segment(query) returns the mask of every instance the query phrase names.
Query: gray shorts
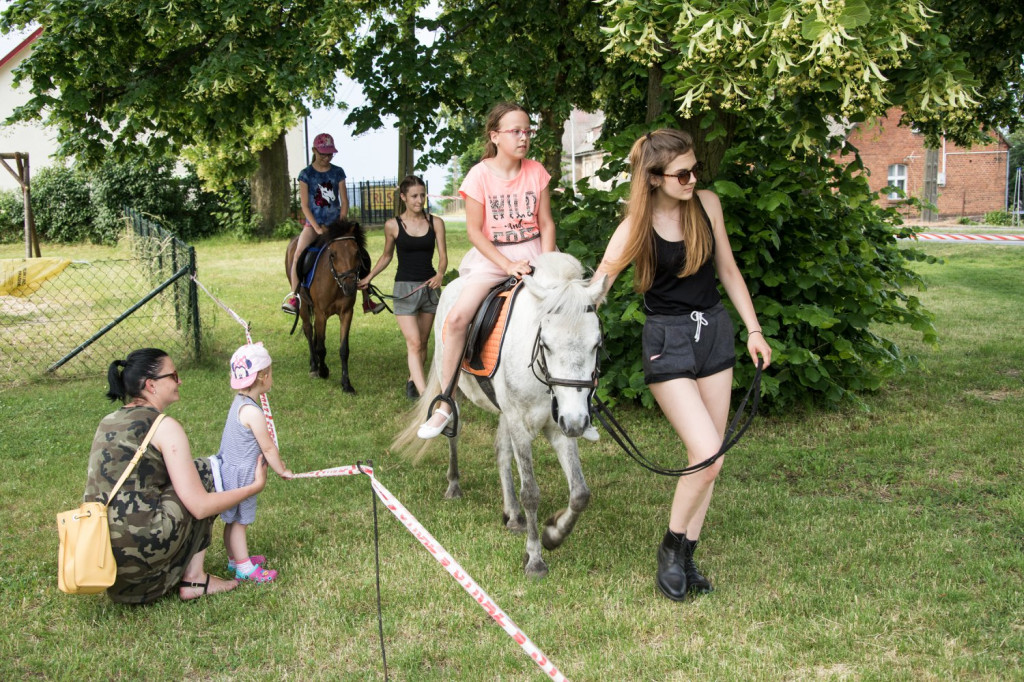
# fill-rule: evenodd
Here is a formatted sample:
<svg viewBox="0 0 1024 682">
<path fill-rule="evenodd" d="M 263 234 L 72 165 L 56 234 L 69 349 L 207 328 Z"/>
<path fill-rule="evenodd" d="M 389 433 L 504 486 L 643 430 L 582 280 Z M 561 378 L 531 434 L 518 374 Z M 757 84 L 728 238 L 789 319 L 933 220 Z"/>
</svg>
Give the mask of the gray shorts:
<svg viewBox="0 0 1024 682">
<path fill-rule="evenodd" d="M 435 314 L 439 298 L 439 290 L 429 288 L 422 282 L 396 281 L 393 288 L 393 306 L 395 315 L 415 315 L 419 313 Z"/>
<path fill-rule="evenodd" d="M 736 361 L 733 323 L 723 305 L 720 303 L 704 311 L 696 311 L 682 315 L 649 315 L 643 329 L 642 339 L 644 376 L 646 384 L 658 383 L 680 378 L 696 379 L 713 375 L 735 366 Z"/>
</svg>

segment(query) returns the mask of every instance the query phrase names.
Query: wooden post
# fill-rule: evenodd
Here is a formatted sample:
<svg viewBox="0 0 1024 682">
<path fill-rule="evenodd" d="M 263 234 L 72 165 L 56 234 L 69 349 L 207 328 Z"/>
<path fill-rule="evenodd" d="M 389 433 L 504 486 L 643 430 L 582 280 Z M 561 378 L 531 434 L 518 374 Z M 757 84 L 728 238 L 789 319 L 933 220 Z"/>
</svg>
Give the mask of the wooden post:
<svg viewBox="0 0 1024 682">
<path fill-rule="evenodd" d="M 29 154 L 21 152 L 14 153 L 0 153 L 0 164 L 12 175 L 22 188 L 23 196 L 24 234 L 26 258 L 41 257 L 39 243 L 35 229 L 34 216 L 31 203 Z M 18 171 L 13 170 L 7 162 L 9 160 L 14 160 Z"/>
</svg>

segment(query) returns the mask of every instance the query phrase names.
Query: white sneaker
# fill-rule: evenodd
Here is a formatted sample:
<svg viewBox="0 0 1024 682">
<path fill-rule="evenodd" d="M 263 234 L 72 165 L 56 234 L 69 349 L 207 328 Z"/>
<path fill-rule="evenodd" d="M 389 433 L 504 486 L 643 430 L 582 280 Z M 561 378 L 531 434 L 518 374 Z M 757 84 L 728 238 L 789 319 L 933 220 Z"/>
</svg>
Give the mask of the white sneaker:
<svg viewBox="0 0 1024 682">
<path fill-rule="evenodd" d="M 593 425 L 589 425 L 586 429 L 581 436 L 584 439 L 591 442 L 598 442 L 600 438 L 600 435 L 597 430 Z"/>
</svg>

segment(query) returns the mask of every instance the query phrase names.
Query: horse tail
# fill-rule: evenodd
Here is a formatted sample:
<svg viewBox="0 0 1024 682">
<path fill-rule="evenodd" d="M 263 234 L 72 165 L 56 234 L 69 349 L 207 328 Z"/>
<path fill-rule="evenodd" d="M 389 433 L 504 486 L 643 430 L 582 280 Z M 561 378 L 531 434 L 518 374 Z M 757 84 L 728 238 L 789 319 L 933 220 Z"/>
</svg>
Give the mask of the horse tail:
<svg viewBox="0 0 1024 682">
<path fill-rule="evenodd" d="M 432 365 L 426 380 L 425 388 L 416 404 L 405 414 L 409 424 L 395 438 L 389 447 L 391 451 L 401 454 L 416 463 L 423 457 L 432 441 L 421 439 L 417 436 L 418 427 L 429 417 L 429 407 L 433 400 L 441 391 L 441 385 L 438 369 L 439 362 L 435 361 Z"/>
</svg>

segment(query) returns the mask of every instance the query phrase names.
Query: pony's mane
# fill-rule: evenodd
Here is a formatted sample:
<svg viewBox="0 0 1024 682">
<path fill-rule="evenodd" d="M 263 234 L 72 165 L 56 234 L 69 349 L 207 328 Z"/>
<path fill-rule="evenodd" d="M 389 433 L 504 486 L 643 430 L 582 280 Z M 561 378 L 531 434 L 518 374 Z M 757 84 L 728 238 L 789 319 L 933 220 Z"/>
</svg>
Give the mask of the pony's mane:
<svg viewBox="0 0 1024 682">
<path fill-rule="evenodd" d="M 587 289 L 590 282 L 583 278 L 583 267 L 573 256 L 558 252 L 543 253 L 535 259 L 536 269 L 533 277 L 535 281 L 551 293 L 540 302 L 540 315 L 557 314 L 569 316 L 568 323 L 573 326 L 579 325 L 593 303 Z"/>
<path fill-rule="evenodd" d="M 345 219 L 343 220 L 339 218 L 327 225 L 325 233 L 317 238 L 316 242 L 319 246 L 325 244 L 335 239 L 348 236 L 353 236 L 358 246 L 364 249 L 366 245 L 366 237 L 364 232 L 359 223 Z"/>
</svg>

